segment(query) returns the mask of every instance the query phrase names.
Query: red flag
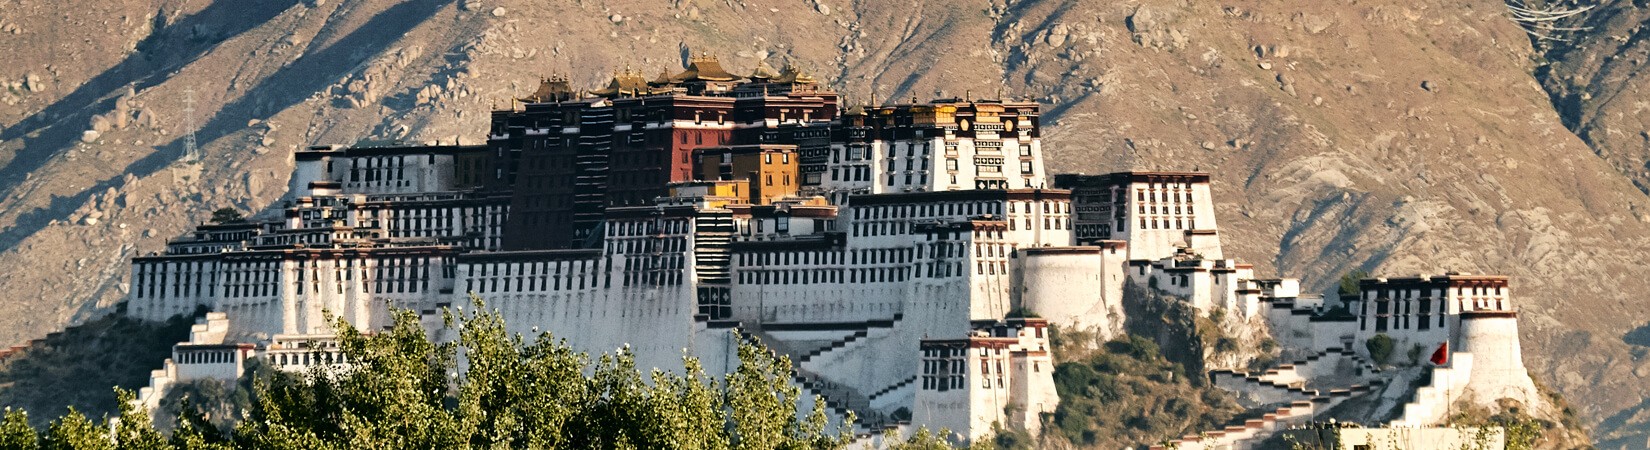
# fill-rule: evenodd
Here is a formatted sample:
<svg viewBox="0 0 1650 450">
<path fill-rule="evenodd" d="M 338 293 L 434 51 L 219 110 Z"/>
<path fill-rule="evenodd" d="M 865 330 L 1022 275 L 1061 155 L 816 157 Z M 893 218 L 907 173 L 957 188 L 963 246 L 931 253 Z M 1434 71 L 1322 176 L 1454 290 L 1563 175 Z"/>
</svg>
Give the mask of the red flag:
<svg viewBox="0 0 1650 450">
<path fill-rule="evenodd" d="M 1448 342 L 1446 341 L 1434 352 L 1430 358 L 1430 360 L 1433 364 L 1441 366 L 1447 364 L 1449 360 Z"/>
</svg>

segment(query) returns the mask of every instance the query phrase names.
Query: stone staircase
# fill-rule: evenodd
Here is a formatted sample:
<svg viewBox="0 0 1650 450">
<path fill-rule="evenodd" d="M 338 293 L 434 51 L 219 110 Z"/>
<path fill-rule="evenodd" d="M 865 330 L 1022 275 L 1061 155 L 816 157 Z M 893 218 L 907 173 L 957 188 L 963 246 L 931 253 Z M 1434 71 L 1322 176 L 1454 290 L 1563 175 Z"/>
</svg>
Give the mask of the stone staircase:
<svg viewBox="0 0 1650 450">
<path fill-rule="evenodd" d="M 795 359 L 795 364 L 800 364 L 805 363 L 822 354 L 843 348 L 863 338 L 869 336 L 870 329 L 856 330 L 846 338 L 835 340 L 827 345 L 797 356 Z"/>
<path fill-rule="evenodd" d="M 1218 387 L 1234 393 L 1242 400 L 1246 400 L 1255 405 L 1262 405 L 1308 401 L 1320 395 L 1320 391 L 1267 380 L 1261 376 L 1227 369 L 1220 369 L 1209 372 L 1210 381 Z"/>
<path fill-rule="evenodd" d="M 891 385 L 871 394 L 869 397 L 873 401 L 900 388 L 908 386 L 916 382 L 919 377 L 914 375 L 893 385 Z"/>
<path fill-rule="evenodd" d="M 149 385 L 140 389 L 134 401 L 152 414 L 173 383 L 177 382 L 177 365 L 171 357 L 163 361 L 162 368 L 151 371 Z M 195 345 L 214 345 L 223 343 L 229 329 L 229 321 L 225 312 L 209 312 L 191 326 L 189 339 L 178 344 Z"/>
<path fill-rule="evenodd" d="M 858 322 L 828 323 L 766 324 L 756 333 L 768 346 L 784 350 L 792 357 L 794 363 L 798 365 L 811 361 L 817 357 L 850 346 L 859 341 L 870 336 L 874 329 L 892 329 L 894 325 L 903 319 L 903 314 L 897 313 L 890 319 Z M 826 338 L 809 338 L 801 335 L 811 334 L 830 336 Z"/>
<path fill-rule="evenodd" d="M 1368 377 L 1381 373 L 1380 369 L 1350 349 L 1342 348 L 1331 348 L 1286 364 L 1282 364 L 1267 370 L 1257 376 L 1262 380 L 1285 385 L 1304 385 L 1305 382 L 1324 372 L 1320 366 L 1344 358 L 1349 358 L 1360 370 L 1359 377 Z"/>
<path fill-rule="evenodd" d="M 13 345 L 4 349 L 0 349 L 0 361 L 3 361 L 12 357 L 21 355 L 31 348 L 40 343 L 44 339 L 31 339 L 21 344 Z"/>
<path fill-rule="evenodd" d="M 1384 383 L 1377 380 L 1370 384 L 1330 390 L 1325 394 L 1313 396 L 1309 399 L 1293 401 L 1282 407 L 1268 410 L 1259 416 L 1233 423 L 1219 429 L 1186 436 L 1153 445 L 1152 450 L 1171 448 L 1184 450 L 1225 449 L 1236 450 L 1254 448 L 1278 432 L 1291 426 L 1312 422 L 1317 412 L 1326 411 L 1350 399 L 1374 393 Z"/>
<path fill-rule="evenodd" d="M 1258 447 L 1262 441 L 1291 426 L 1313 421 L 1316 414 L 1326 411 L 1348 400 L 1378 393 L 1387 382 L 1379 379 L 1372 379 L 1338 388 L 1320 389 L 1307 387 L 1308 381 L 1325 373 L 1320 366 L 1335 361 L 1339 358 L 1350 358 L 1360 371 L 1360 379 L 1381 372 L 1378 368 L 1349 349 L 1333 348 L 1267 370 L 1258 374 L 1222 369 L 1209 372 L 1210 380 L 1217 386 L 1235 393 L 1258 405 L 1286 405 L 1275 409 L 1267 409 L 1258 416 L 1243 420 L 1218 429 L 1163 442 L 1150 447 L 1155 450 L 1169 448 L 1184 450 L 1225 449 L 1239 450 Z"/>
<path fill-rule="evenodd" d="M 1204 432 L 1158 443 L 1151 446 L 1151 450 L 1177 449 L 1182 450 L 1231 449 L 1235 450 L 1248 448 L 1285 429 L 1292 425 L 1309 422 L 1317 408 L 1313 401 L 1295 401 L 1284 407 L 1269 411 L 1256 418 L 1244 420 L 1239 424 L 1230 425 L 1218 430 Z"/>
<path fill-rule="evenodd" d="M 1429 426 L 1446 418 L 1449 409 L 1457 393 L 1455 387 L 1464 385 L 1469 381 L 1473 355 L 1469 353 L 1452 352 L 1450 359 L 1451 365 L 1446 367 L 1433 367 L 1425 377 L 1425 382 L 1415 390 L 1409 401 L 1401 406 L 1402 413 L 1399 418 L 1390 423 L 1391 426 L 1414 427 Z"/>
<path fill-rule="evenodd" d="M 87 326 L 83 324 L 64 327 L 58 331 L 50 332 L 43 338 L 30 339 L 18 344 L 13 345 L 0 350 L 0 362 L 12 357 L 21 355 L 37 345 L 47 340 L 58 338 L 65 334 L 77 331 Z"/>
<path fill-rule="evenodd" d="M 792 381 L 803 387 L 804 395 L 818 395 L 825 400 L 828 411 L 838 417 L 844 417 L 851 411 L 856 417 L 856 433 L 877 431 L 892 426 L 897 426 L 900 422 L 890 415 L 879 412 L 877 408 L 872 407 L 873 403 L 881 397 L 905 387 L 913 385 L 918 378 L 914 376 L 882 388 L 870 395 L 866 395 L 855 389 L 822 379 L 818 375 L 806 370 L 798 369 Z"/>
<path fill-rule="evenodd" d="M 800 385 L 805 393 L 811 393 L 817 395 L 826 402 L 826 409 L 836 417 L 846 417 L 851 411 L 856 417 L 856 428 L 867 423 L 869 418 L 860 412 L 869 410 L 869 398 L 859 394 L 846 387 L 820 379 L 816 374 L 798 369 L 793 376 L 792 381 Z"/>
<path fill-rule="evenodd" d="M 852 412 L 856 419 L 853 425 L 854 441 L 849 444 L 848 448 L 885 448 L 879 444 L 884 433 L 890 430 L 898 430 L 909 426 L 909 420 L 899 420 L 874 411 L 869 407 L 873 398 L 862 395 L 851 389 L 818 379 L 815 375 L 799 370 L 792 380 L 800 387 L 799 406 L 811 408 L 814 395 L 824 401 L 827 414 L 832 417 L 832 423 L 840 426 L 840 420 Z M 893 391 L 900 387 L 912 384 L 916 378 L 914 377 L 883 389 L 882 394 Z M 806 415 L 808 410 L 798 411 Z"/>
<path fill-rule="evenodd" d="M 789 353 L 793 361 L 793 382 L 800 386 L 805 397 L 817 395 L 825 401 L 827 411 L 835 417 L 845 417 L 851 411 L 856 417 L 854 428 L 856 435 L 879 435 L 885 428 L 899 425 L 897 421 L 872 406 L 874 401 L 915 383 L 918 378 L 914 376 L 897 381 L 869 393 L 828 379 L 820 375 L 819 370 L 830 367 L 834 356 L 863 347 L 870 337 L 888 334 L 904 318 L 903 314 L 894 314 L 891 319 L 841 323 L 766 324 L 758 331 L 746 333 L 746 339 L 757 338 L 776 351 Z M 831 340 L 813 340 L 808 336 L 837 333 Z"/>
</svg>

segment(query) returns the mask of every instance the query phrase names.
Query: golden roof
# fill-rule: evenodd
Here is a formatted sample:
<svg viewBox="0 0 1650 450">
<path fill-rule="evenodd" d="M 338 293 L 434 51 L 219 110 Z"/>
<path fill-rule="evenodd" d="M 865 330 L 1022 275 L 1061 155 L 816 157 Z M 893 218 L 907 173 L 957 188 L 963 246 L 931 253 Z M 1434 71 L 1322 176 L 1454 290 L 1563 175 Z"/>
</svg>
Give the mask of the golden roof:
<svg viewBox="0 0 1650 450">
<path fill-rule="evenodd" d="M 765 60 L 761 60 L 748 78 L 755 80 L 765 81 L 780 77 L 778 74 Z"/>
<path fill-rule="evenodd" d="M 590 92 L 595 95 L 606 97 L 625 95 L 633 96 L 651 94 L 654 90 L 649 85 L 647 80 L 638 72 L 627 69 L 615 74 L 606 88 Z"/>
<path fill-rule="evenodd" d="M 788 62 L 782 71 L 781 69 L 780 76 L 773 82 L 781 83 L 804 84 L 813 84 L 818 82 L 815 78 L 802 72 L 800 68 Z"/>
<path fill-rule="evenodd" d="M 533 103 L 542 103 L 563 100 L 571 98 L 574 92 L 566 78 L 559 76 L 554 76 L 547 78 L 542 78 L 538 88 L 532 93 L 526 96 L 516 99 L 522 102 Z"/>
<path fill-rule="evenodd" d="M 658 76 L 654 80 L 649 83 L 656 86 L 662 86 L 675 83 L 668 71 L 668 69 L 662 69 Z"/>
<path fill-rule="evenodd" d="M 733 81 L 742 78 L 731 74 L 724 70 L 716 58 L 708 55 L 702 55 L 690 59 L 687 69 L 671 78 L 678 82 L 693 81 Z"/>
</svg>

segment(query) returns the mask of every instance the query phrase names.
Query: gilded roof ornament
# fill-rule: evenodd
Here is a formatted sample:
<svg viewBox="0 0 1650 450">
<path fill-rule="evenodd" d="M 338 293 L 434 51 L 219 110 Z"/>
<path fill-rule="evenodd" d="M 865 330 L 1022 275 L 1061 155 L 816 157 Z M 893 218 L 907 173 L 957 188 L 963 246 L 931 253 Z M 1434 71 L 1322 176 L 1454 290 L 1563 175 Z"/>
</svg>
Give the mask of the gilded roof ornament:
<svg viewBox="0 0 1650 450">
<path fill-rule="evenodd" d="M 661 69 L 661 71 L 657 77 L 649 83 L 658 86 L 662 86 L 675 83 L 668 71 L 668 69 Z"/>
<path fill-rule="evenodd" d="M 801 68 L 788 61 L 781 71 L 779 77 L 774 81 L 779 83 L 796 84 L 814 84 L 818 82 L 815 78 L 803 72 Z"/>
<path fill-rule="evenodd" d="M 754 81 L 764 82 L 772 80 L 779 77 L 781 75 L 769 65 L 765 60 L 761 60 L 755 68 L 752 74 L 748 77 Z"/>
<path fill-rule="evenodd" d="M 671 78 L 677 82 L 698 81 L 717 81 L 724 82 L 733 81 L 743 78 L 727 72 L 720 64 L 717 58 L 701 52 L 700 56 L 691 58 L 687 69 Z"/>
<path fill-rule="evenodd" d="M 650 95 L 654 90 L 640 72 L 629 68 L 616 72 L 606 87 L 592 92 L 593 94 L 604 97 Z"/>
<path fill-rule="evenodd" d="M 553 75 L 549 77 L 541 77 L 539 86 L 534 92 L 524 97 L 516 98 L 514 100 L 525 103 L 542 103 L 567 100 L 571 98 L 574 91 L 565 77 L 558 75 Z"/>
</svg>

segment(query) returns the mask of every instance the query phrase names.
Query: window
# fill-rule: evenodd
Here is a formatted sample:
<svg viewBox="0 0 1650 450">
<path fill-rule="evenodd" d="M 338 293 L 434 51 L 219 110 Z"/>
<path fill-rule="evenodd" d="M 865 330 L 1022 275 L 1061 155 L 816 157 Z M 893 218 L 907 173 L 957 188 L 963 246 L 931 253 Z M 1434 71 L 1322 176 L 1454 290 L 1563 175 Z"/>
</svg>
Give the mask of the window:
<svg viewBox="0 0 1650 450">
<path fill-rule="evenodd" d="M 1028 161 L 1021 161 L 1021 174 L 1033 174 L 1032 162 Z"/>
<path fill-rule="evenodd" d="M 956 159 L 952 159 L 948 158 L 946 161 L 946 169 L 950 171 L 954 171 L 958 170 L 958 163 Z"/>
</svg>

